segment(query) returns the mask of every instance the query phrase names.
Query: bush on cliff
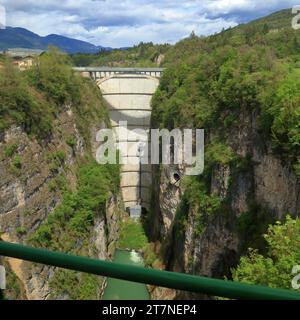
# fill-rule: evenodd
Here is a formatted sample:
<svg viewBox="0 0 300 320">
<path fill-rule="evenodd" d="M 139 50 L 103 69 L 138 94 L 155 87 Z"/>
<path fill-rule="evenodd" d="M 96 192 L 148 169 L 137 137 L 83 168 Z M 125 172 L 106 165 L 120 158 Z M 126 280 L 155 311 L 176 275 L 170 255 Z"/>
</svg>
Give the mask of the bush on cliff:
<svg viewBox="0 0 300 320">
<path fill-rule="evenodd" d="M 240 262 L 237 268 L 233 270 L 233 279 L 236 281 L 244 282 L 252 284 L 258 284 L 276 288 L 281 288 L 292 289 L 291 281 L 297 275 L 292 273 L 293 267 L 299 265 L 300 257 L 300 219 L 292 219 L 289 215 L 286 219 L 285 223 L 278 222 L 274 225 L 270 225 L 267 233 L 264 237 L 267 243 L 267 253 L 264 255 L 260 254 L 257 250 L 249 249 L 249 254 L 241 258 Z"/>
<path fill-rule="evenodd" d="M 83 244 L 88 238 L 96 216 L 104 214 L 106 203 L 110 193 L 116 194 L 119 186 L 119 173 L 117 165 L 99 165 L 94 160 L 90 160 L 87 164 L 83 165 L 79 171 L 78 178 L 78 186 L 76 192 L 66 191 L 61 202 L 48 217 L 46 222 L 40 226 L 30 238 L 31 244 L 40 247 L 67 252 L 73 251 L 78 252 L 83 249 Z"/>
</svg>

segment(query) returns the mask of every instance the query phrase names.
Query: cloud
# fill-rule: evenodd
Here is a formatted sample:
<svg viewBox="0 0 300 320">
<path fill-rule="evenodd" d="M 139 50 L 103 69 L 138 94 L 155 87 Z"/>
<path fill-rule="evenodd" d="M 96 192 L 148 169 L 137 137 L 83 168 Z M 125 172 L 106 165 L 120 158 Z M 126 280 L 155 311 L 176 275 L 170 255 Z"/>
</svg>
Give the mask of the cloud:
<svg viewBox="0 0 300 320">
<path fill-rule="evenodd" d="M 142 41 L 152 41 L 156 43 L 175 42 L 189 35 L 193 30 L 200 35 L 212 34 L 230 26 L 234 26 L 241 22 L 247 21 L 253 18 L 262 16 L 273 11 L 296 4 L 299 0 L 284 1 L 270 0 L 266 1 L 250 0 L 132 0 L 119 1 L 113 0 L 45 0 L 41 1 L 31 0 L 0 0 L 0 4 L 5 5 L 7 12 L 7 24 L 11 26 L 18 26 L 26 28 L 41 35 L 55 33 L 91 42 L 99 45 L 117 47 L 134 45 Z"/>
<path fill-rule="evenodd" d="M 282 9 L 289 8 L 297 4 L 300 0 L 284 0 L 286 1 L 276 0 L 259 1 L 257 0 L 213 0 L 209 1 L 205 1 L 204 8 L 208 13 L 208 16 L 212 18 L 218 16 L 222 16 L 226 18 L 234 18 L 238 22 L 247 22 L 252 19 L 264 16 L 271 13 Z"/>
</svg>

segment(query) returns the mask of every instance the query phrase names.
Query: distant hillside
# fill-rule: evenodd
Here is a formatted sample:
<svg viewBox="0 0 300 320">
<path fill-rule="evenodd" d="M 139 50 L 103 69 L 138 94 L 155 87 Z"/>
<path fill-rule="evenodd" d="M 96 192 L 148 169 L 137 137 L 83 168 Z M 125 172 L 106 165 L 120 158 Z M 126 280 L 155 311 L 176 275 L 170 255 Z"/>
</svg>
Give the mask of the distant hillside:
<svg viewBox="0 0 300 320">
<path fill-rule="evenodd" d="M 276 41 L 276 34 L 279 30 L 286 29 L 288 33 L 293 31 L 291 27 L 292 13 L 292 9 L 285 9 L 260 18 L 247 23 L 241 24 L 233 28 L 230 28 L 214 35 L 199 39 L 194 34 L 194 39 L 184 39 L 176 44 L 174 48 L 182 48 L 179 50 L 172 50 L 173 45 L 166 44 L 156 45 L 152 43 L 142 43 L 126 50 L 119 49 L 103 52 L 97 56 L 92 54 L 77 54 L 72 57 L 73 61 L 76 66 L 93 66 L 104 65 L 124 67 L 130 67 L 134 66 L 143 67 L 147 67 L 162 66 L 169 61 L 171 62 L 180 58 L 184 55 L 188 57 L 203 49 L 203 42 L 215 42 L 219 46 L 231 45 L 238 46 L 244 43 L 255 41 L 259 42 L 260 37 L 269 38 L 269 42 Z M 293 43 L 285 43 L 281 38 L 277 47 L 292 46 L 298 45 L 292 38 Z M 175 56 L 179 53 L 179 57 Z M 282 52 L 285 52 L 283 47 Z"/>
<path fill-rule="evenodd" d="M 105 48 L 101 46 L 96 46 L 92 44 L 87 42 L 66 37 L 54 34 L 42 37 L 26 29 L 22 28 L 16 28 L 8 27 L 5 29 L 0 29 L 0 50 L 4 50 L 10 48 L 16 48 L 16 47 L 32 49 L 47 49 L 49 45 L 53 45 L 57 47 L 61 50 L 71 54 L 78 53 L 96 53 L 103 49 L 109 50 L 111 48 Z"/>
<path fill-rule="evenodd" d="M 284 28 L 291 27 L 291 21 L 293 16 L 292 13 L 292 9 L 285 9 L 271 14 L 267 16 L 257 19 L 249 23 L 248 25 L 255 25 L 257 26 L 262 25 L 260 26 L 266 25 L 271 29 L 280 29 Z"/>
<path fill-rule="evenodd" d="M 97 55 L 93 54 L 78 54 L 72 55 L 72 60 L 75 66 L 81 67 L 88 66 L 99 66 L 122 67 L 156 67 L 161 65 L 164 59 L 166 53 L 172 46 L 168 44 L 153 44 L 152 42 L 146 43 L 141 42 L 141 43 L 137 45 L 130 48 L 123 48 L 103 51 Z"/>
</svg>

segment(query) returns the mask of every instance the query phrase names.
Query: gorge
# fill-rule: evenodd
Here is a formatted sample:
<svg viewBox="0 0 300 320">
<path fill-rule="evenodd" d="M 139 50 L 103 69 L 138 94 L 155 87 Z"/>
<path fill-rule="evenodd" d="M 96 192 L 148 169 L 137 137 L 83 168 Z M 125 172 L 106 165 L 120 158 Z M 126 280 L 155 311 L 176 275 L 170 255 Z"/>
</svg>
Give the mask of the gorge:
<svg viewBox="0 0 300 320">
<path fill-rule="evenodd" d="M 0 238 L 4 240 L 105 260 L 112 260 L 125 250 L 134 250 L 142 256 L 146 267 L 290 289 L 290 272 L 299 259 L 298 225 L 300 194 L 299 108 L 300 94 L 300 35 L 289 27 L 287 12 L 282 12 L 205 38 L 192 35 L 172 46 L 145 44 L 117 53 L 113 52 L 93 57 L 92 65 L 86 68 L 74 68 L 73 62 L 81 58 L 63 55 L 53 48 L 39 58 L 38 65 L 21 73 L 3 58 L 4 67 L 0 69 L 0 104 L 1 108 L 0 135 L 0 204 Z M 128 120 L 129 130 L 136 128 L 181 128 L 205 128 L 205 167 L 202 175 L 185 177 L 183 165 L 151 165 L 140 170 L 139 166 L 99 165 L 94 159 L 100 144 L 96 138 L 98 130 L 109 128 L 117 130 L 119 120 Z M 8 289 L 4 294 L 11 299 L 101 299 L 107 280 L 96 276 L 9 259 L 4 262 L 8 272 Z M 216 299 L 203 295 L 151 286 L 147 286 L 151 299 Z M 140 223 L 129 218 L 130 208 L 140 204 L 143 208 Z M 130 156 L 138 158 L 135 150 Z M 272 276 L 268 277 L 268 270 L 272 270 Z"/>
</svg>

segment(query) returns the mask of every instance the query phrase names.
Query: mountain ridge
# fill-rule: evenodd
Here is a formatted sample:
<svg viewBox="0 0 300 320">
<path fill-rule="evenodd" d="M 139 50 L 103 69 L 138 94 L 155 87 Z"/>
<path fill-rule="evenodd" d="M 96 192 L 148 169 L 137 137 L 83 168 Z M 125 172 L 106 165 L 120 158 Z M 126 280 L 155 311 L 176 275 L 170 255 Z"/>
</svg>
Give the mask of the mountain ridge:
<svg viewBox="0 0 300 320">
<path fill-rule="evenodd" d="M 5 50 L 18 47 L 22 48 L 31 49 L 37 49 L 46 50 L 50 44 L 57 47 L 61 50 L 70 54 L 81 53 L 96 53 L 102 50 L 111 50 L 112 48 L 100 46 L 97 46 L 88 42 L 59 35 L 57 34 L 52 34 L 45 36 L 41 36 L 27 29 L 19 27 L 6 27 L 6 29 L 0 29 L 0 50 Z"/>
</svg>

